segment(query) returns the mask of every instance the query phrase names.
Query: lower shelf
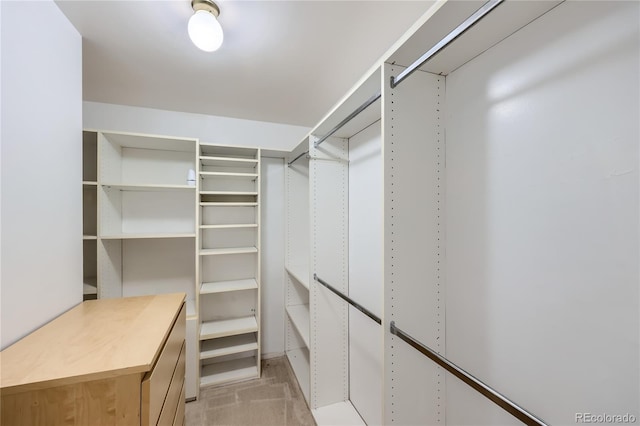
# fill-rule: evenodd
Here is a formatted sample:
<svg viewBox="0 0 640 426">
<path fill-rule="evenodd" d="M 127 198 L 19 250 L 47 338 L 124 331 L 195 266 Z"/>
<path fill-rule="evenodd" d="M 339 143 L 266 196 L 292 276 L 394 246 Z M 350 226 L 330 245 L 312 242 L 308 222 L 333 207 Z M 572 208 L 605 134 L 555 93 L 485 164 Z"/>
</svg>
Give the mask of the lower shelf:
<svg viewBox="0 0 640 426">
<path fill-rule="evenodd" d="M 229 361 L 211 364 L 202 366 L 201 371 L 200 386 L 216 385 L 250 379 L 254 378 L 258 378 L 258 371 L 256 357 L 249 357 Z"/>
<path fill-rule="evenodd" d="M 255 333 L 250 333 L 234 336 L 225 337 L 211 340 L 202 341 L 200 348 L 200 359 L 203 360 L 254 350 L 258 350 L 258 345 Z"/>
<path fill-rule="evenodd" d="M 346 426 L 363 425 L 367 425 L 353 406 L 350 401 L 346 401 L 310 410 L 318 426 L 338 426 L 342 425 Z"/>
<path fill-rule="evenodd" d="M 309 402 L 310 380 L 310 367 L 308 350 L 304 349 L 295 349 L 286 352 L 288 360 L 291 366 L 306 401 Z"/>
</svg>

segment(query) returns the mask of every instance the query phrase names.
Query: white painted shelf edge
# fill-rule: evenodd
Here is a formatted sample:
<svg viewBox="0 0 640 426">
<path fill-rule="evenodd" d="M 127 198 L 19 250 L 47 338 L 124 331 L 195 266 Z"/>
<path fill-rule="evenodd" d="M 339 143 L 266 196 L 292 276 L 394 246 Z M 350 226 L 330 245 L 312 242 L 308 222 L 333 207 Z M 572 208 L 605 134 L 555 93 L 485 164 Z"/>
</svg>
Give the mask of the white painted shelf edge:
<svg viewBox="0 0 640 426">
<path fill-rule="evenodd" d="M 257 253 L 257 247 L 239 247 L 237 248 L 228 248 L 206 249 L 202 249 L 198 252 L 201 256 L 212 255 L 223 255 L 236 254 Z"/>
<path fill-rule="evenodd" d="M 83 235 L 83 240 L 97 240 L 97 236 L 93 235 Z"/>
<path fill-rule="evenodd" d="M 200 206 L 205 207 L 255 207 L 259 204 L 255 202 L 202 202 L 201 201 Z"/>
<path fill-rule="evenodd" d="M 367 425 L 360 416 L 350 401 L 345 401 L 314 409 L 312 409 L 312 414 L 318 426 L 342 426 Z"/>
<path fill-rule="evenodd" d="M 255 316 L 244 317 L 224 320 L 210 321 L 201 322 L 199 340 L 205 340 L 229 336 L 255 332 L 258 330 L 258 325 Z"/>
<path fill-rule="evenodd" d="M 223 224 L 219 225 L 201 225 L 200 228 L 203 229 L 225 229 L 244 228 L 254 228 L 258 226 L 257 224 L 227 224 L 221 225 Z"/>
<path fill-rule="evenodd" d="M 257 360 L 253 357 L 244 358 L 202 366 L 200 382 L 201 386 L 220 384 L 238 381 L 258 377 Z"/>
<path fill-rule="evenodd" d="M 245 279 L 243 280 L 220 281 L 216 282 L 206 282 L 201 284 L 200 291 L 201 295 L 243 290 L 258 289 L 258 282 L 254 279 Z"/>
<path fill-rule="evenodd" d="M 294 326 L 302 338 L 308 349 L 310 345 L 310 322 L 309 305 L 295 305 L 293 306 L 288 306 L 286 310 L 289 317 Z"/>
<path fill-rule="evenodd" d="M 200 359 L 203 360 L 250 351 L 258 349 L 258 346 L 255 334 L 252 333 L 246 334 L 228 337 L 221 339 L 209 340 L 201 342 Z"/>
<path fill-rule="evenodd" d="M 236 195 L 253 196 L 257 196 L 258 194 L 257 192 L 253 191 L 200 191 L 201 196 L 202 195 Z"/>
<path fill-rule="evenodd" d="M 309 290 L 310 286 L 309 281 L 309 272 L 308 267 L 301 264 L 291 264 L 284 267 L 290 275 L 298 282 L 308 290 Z"/>
<path fill-rule="evenodd" d="M 91 187 L 93 186 L 97 187 L 97 181 L 82 181 L 83 186 L 87 186 Z"/>
<path fill-rule="evenodd" d="M 108 183 L 104 183 L 100 186 L 107 187 L 117 189 L 124 191 L 190 191 L 194 191 L 196 187 L 188 185 L 158 184 L 128 184 Z"/>
<path fill-rule="evenodd" d="M 294 349 L 286 352 L 289 361 L 299 385 L 307 402 L 309 402 L 310 380 L 310 370 L 308 352 L 304 349 Z"/>
<path fill-rule="evenodd" d="M 104 235 L 100 238 L 106 240 L 131 239 L 148 239 L 179 238 L 195 238 L 195 233 L 145 233 L 135 234 L 122 234 Z"/>
<path fill-rule="evenodd" d="M 199 158 L 202 161 L 211 161 L 237 163 L 257 163 L 258 159 L 230 157 L 214 156 L 206 155 L 200 155 Z"/>
<path fill-rule="evenodd" d="M 258 173 L 243 173 L 221 172 L 211 172 L 201 171 L 200 176 L 204 178 L 210 178 L 223 177 L 228 178 L 249 179 L 254 180 L 258 177 Z"/>
</svg>

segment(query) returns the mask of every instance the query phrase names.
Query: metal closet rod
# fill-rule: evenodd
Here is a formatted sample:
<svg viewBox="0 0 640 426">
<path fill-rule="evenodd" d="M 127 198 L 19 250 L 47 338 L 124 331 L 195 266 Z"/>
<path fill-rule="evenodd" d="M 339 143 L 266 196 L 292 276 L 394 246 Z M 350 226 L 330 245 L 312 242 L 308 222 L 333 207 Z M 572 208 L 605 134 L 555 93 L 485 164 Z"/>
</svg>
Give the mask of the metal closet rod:
<svg viewBox="0 0 640 426">
<path fill-rule="evenodd" d="M 395 88 L 402 81 L 427 62 L 438 53 L 445 48 L 477 23 L 497 6 L 501 4 L 504 0 L 491 0 L 486 3 L 472 15 L 452 31 L 403 71 L 395 77 L 391 76 L 391 88 Z"/>
<path fill-rule="evenodd" d="M 354 118 L 376 101 L 381 97 L 381 92 L 378 92 L 370 98 L 350 114 L 336 126 L 314 143 L 314 146 L 317 147 L 323 142 L 331 136 L 337 131 Z"/>
<path fill-rule="evenodd" d="M 320 278 L 314 272 L 314 280 L 318 282 L 324 286 L 344 300 L 367 316 L 374 321 L 381 325 L 381 319 L 358 303 L 338 290 L 336 289 L 325 281 Z"/>
<path fill-rule="evenodd" d="M 296 161 L 303 156 L 309 153 L 309 151 L 305 151 L 299 155 L 294 159 L 292 161 L 288 162 L 288 166 L 290 166 Z"/>
<path fill-rule="evenodd" d="M 391 334 L 395 335 L 426 356 L 478 392 L 515 417 L 526 425 L 535 426 L 548 426 L 545 422 L 529 412 L 489 386 L 458 366 L 404 332 L 395 326 L 395 321 L 391 321 L 390 326 L 390 330 Z"/>
</svg>

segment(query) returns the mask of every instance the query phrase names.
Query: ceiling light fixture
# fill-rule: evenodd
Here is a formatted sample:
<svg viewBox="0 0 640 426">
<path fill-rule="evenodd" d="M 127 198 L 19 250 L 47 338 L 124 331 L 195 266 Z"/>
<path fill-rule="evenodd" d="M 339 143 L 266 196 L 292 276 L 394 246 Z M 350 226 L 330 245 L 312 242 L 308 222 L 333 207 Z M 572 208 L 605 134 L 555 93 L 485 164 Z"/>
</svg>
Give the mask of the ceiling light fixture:
<svg viewBox="0 0 640 426">
<path fill-rule="evenodd" d="M 192 0 L 191 4 L 195 13 L 190 17 L 188 25 L 188 31 L 190 38 L 195 45 L 200 49 L 207 52 L 213 52 L 221 47 L 223 40 L 223 31 L 221 26 L 217 19 L 220 13 L 218 6 L 212 0 Z"/>
</svg>

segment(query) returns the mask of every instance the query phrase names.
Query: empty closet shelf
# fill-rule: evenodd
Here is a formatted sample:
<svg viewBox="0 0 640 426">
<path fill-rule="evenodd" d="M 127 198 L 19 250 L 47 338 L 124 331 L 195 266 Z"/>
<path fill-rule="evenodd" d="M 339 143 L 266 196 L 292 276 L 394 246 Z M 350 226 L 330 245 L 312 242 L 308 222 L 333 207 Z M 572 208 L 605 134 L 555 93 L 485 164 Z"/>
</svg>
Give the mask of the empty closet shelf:
<svg viewBox="0 0 640 426">
<path fill-rule="evenodd" d="M 254 332 L 249 334 L 245 334 L 204 341 L 201 344 L 200 359 L 203 360 L 250 351 L 259 349 Z"/>
<path fill-rule="evenodd" d="M 238 158 L 227 157 L 211 156 L 200 156 L 200 161 L 202 165 L 209 166 L 228 167 L 233 166 L 254 167 L 258 164 L 258 159 Z"/>
<path fill-rule="evenodd" d="M 228 172 L 205 172 L 201 171 L 200 176 L 204 178 L 221 178 L 242 179 L 253 180 L 257 179 L 258 175 L 257 173 L 250 173 Z"/>
<path fill-rule="evenodd" d="M 248 333 L 255 332 L 258 330 L 258 326 L 255 316 L 244 317 L 224 320 L 210 321 L 202 322 L 200 329 L 200 340 L 204 340 Z"/>
<path fill-rule="evenodd" d="M 202 225 L 201 224 L 200 229 L 225 229 L 246 228 L 254 228 L 258 227 L 258 225 L 254 223 L 251 224 L 228 224 L 206 225 Z"/>
<path fill-rule="evenodd" d="M 308 290 L 309 290 L 309 272 L 308 267 L 300 264 L 291 264 L 284 267 L 287 271 L 294 279 Z"/>
<path fill-rule="evenodd" d="M 255 356 L 229 361 L 216 363 L 202 366 L 200 383 L 204 386 L 220 384 L 238 381 L 258 377 L 258 370 Z"/>
<path fill-rule="evenodd" d="M 309 350 L 303 348 L 288 350 L 287 353 L 287 358 L 298 381 L 300 387 L 306 400 L 309 401 L 310 379 L 310 373 Z"/>
<path fill-rule="evenodd" d="M 206 282 L 201 284 L 200 290 L 200 294 L 210 294 L 234 291 L 248 290 L 253 289 L 257 289 L 258 287 L 257 281 L 254 279 L 245 279 L 243 280 L 220 281 L 216 282 Z"/>
<path fill-rule="evenodd" d="M 258 194 L 257 192 L 251 191 L 200 191 L 200 194 L 203 195 L 222 196 L 226 195 L 241 196 L 257 196 Z"/>
<path fill-rule="evenodd" d="M 155 239 L 178 238 L 195 238 L 195 233 L 125 233 L 121 234 L 104 235 L 100 239 L 107 240 L 134 239 Z"/>
<path fill-rule="evenodd" d="M 200 205 L 202 207 L 255 207 L 259 204 L 256 202 L 227 202 L 221 201 L 223 202 L 201 202 Z"/>
<path fill-rule="evenodd" d="M 202 249 L 198 252 L 202 256 L 217 255 L 244 254 L 251 253 L 257 253 L 257 247 L 238 247 L 236 248 L 224 248 L 206 249 Z"/>
<path fill-rule="evenodd" d="M 308 348 L 310 344 L 310 324 L 309 305 L 295 305 L 293 306 L 288 306 L 286 309 L 289 317 L 295 328 L 302 338 L 305 344 Z"/>
<path fill-rule="evenodd" d="M 119 184 L 103 183 L 102 186 L 106 188 L 110 188 L 119 190 L 124 191 L 146 191 L 150 192 L 161 191 L 195 191 L 195 186 L 184 185 L 162 184 Z"/>
</svg>

